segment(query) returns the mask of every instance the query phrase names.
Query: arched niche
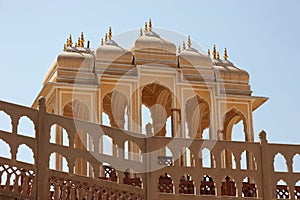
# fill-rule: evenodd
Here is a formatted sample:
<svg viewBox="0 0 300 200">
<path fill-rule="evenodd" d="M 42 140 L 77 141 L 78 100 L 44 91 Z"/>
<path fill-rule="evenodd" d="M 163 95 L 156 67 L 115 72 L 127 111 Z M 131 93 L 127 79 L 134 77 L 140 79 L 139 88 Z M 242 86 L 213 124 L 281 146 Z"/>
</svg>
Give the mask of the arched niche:
<svg viewBox="0 0 300 200">
<path fill-rule="evenodd" d="M 170 117 L 172 113 L 172 93 L 168 88 L 157 83 L 152 83 L 143 87 L 142 92 L 142 105 L 146 106 L 150 111 L 151 115 L 153 130 L 153 134 L 159 136 L 166 136 L 166 124 L 168 117 Z M 143 116 L 143 112 L 141 115 Z"/>
<path fill-rule="evenodd" d="M 208 102 L 206 101 L 202 98 L 197 95 L 187 100 L 187 101 L 185 105 L 185 113 L 188 132 L 188 136 L 192 138 L 202 138 L 204 130 L 210 127 L 210 111 Z"/>
<path fill-rule="evenodd" d="M 103 112 L 108 116 L 109 120 L 110 126 L 122 129 L 128 128 L 128 101 L 126 96 L 122 93 L 116 90 L 113 90 L 105 95 L 102 100 Z"/>
<path fill-rule="evenodd" d="M 242 141 L 250 141 L 250 139 L 248 135 L 248 131 L 247 130 L 248 126 L 246 118 L 242 113 L 235 108 L 233 108 L 227 112 L 226 113 L 223 119 L 223 139 L 226 140 L 232 141 L 233 139 L 238 138 L 237 140 Z M 235 125 L 239 124 L 239 122 L 241 122 L 243 123 L 239 125 L 242 126 L 243 131 L 242 132 L 238 132 L 238 135 L 236 133 L 234 136 L 236 136 L 237 135 L 237 137 L 233 138 L 233 133 L 234 132 L 232 132 Z"/>
</svg>

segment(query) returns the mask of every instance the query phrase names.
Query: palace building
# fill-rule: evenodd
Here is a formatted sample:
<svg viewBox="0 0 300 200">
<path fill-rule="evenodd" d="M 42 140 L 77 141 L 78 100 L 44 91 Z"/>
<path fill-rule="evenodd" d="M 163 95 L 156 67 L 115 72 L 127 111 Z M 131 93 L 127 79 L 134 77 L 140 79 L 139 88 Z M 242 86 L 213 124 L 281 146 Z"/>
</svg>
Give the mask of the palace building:
<svg viewBox="0 0 300 200">
<path fill-rule="evenodd" d="M 91 48 L 83 33 L 76 40 L 69 36 L 63 50 L 53 62 L 43 80 L 43 86 L 31 108 L 0 101 L 0 111 L 7 115 L 11 126 L 10 130 L 2 131 L 0 122 L 0 138 L 9 148 L 8 157 L 0 157 L 0 199 L 83 199 L 213 199 L 300 199 L 300 169 L 296 163 L 300 161 L 300 148 L 296 145 L 274 144 L 268 143 L 265 131 L 259 133 L 260 142 L 254 141 L 253 112 L 269 99 L 253 95 L 249 82 L 250 76 L 246 71 L 234 65 L 229 59 L 226 48 L 221 56 L 215 45 L 205 53 L 195 48 L 189 35 L 180 47 L 162 36 L 153 28 L 151 20 L 136 34 L 136 38 L 129 49 L 122 47 L 114 40 L 111 27 L 96 49 Z M 32 154 L 32 163 L 27 163 L 20 160 L 20 145 L 25 145 Z M 26 118 L 33 127 L 31 136 L 22 134 L 19 128 L 23 118 Z M 233 127 L 239 123 L 244 129 L 238 134 L 244 141 L 233 141 Z M 277 170 L 276 159 L 283 160 L 284 170 Z"/>
</svg>

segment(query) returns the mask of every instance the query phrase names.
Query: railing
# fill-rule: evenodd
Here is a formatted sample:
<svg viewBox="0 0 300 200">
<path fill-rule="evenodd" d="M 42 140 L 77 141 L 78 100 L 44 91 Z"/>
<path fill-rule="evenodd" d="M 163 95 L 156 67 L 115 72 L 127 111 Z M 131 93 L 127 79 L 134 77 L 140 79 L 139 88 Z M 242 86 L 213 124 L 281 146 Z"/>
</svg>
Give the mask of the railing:
<svg viewBox="0 0 300 200">
<path fill-rule="evenodd" d="M 41 98 L 38 110 L 33 109 L 0 101 L 0 111 L 4 111 L 11 119 L 11 131 L 0 131 L 0 138 L 10 146 L 10 159 L 0 158 L 0 195 L 17 198 L 32 199 L 166 199 L 204 199 L 218 199 L 222 198 L 245 199 L 280 199 L 285 198 L 300 199 L 300 188 L 296 183 L 300 178 L 300 174 L 293 171 L 293 156 L 300 152 L 300 147 L 296 145 L 268 144 L 264 131 L 260 135 L 260 143 L 204 140 L 184 138 L 146 137 L 133 133 L 78 120 L 46 113 L 45 108 L 45 100 Z M 27 116 L 35 126 L 34 137 L 27 137 L 18 134 L 18 124 L 21 116 Z M 68 144 L 50 142 L 51 129 L 54 125 L 66 130 Z M 23 143 L 33 151 L 34 163 L 30 164 L 21 162 L 17 159 L 18 149 Z M 273 167 L 274 157 L 279 152 L 286 158 L 287 172 L 276 172 Z M 51 153 L 57 153 L 56 160 L 59 164 L 64 158 L 68 168 L 67 173 L 62 172 L 62 164 L 57 166 L 56 170 L 50 170 L 49 161 Z M 112 151 L 110 155 L 105 154 L 101 145 L 104 134 L 112 139 Z M 135 144 L 134 151 L 131 156 L 125 156 L 125 142 L 131 142 Z M 210 162 L 209 167 L 203 165 L 203 149 L 207 149 Z M 86 147 L 78 146 L 79 137 L 89 143 Z M 246 155 L 246 168 L 241 163 L 243 151 Z M 165 151 L 166 146 L 173 155 L 167 155 Z M 278 184 L 279 179 L 285 181 L 286 185 Z M 81 162 L 82 169 L 77 169 Z"/>
</svg>

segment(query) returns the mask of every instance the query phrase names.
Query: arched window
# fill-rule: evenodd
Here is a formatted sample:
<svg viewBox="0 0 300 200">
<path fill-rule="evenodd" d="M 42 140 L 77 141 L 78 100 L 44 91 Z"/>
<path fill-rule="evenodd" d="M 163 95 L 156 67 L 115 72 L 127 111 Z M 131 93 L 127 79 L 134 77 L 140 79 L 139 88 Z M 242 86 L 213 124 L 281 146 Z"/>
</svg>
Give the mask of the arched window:
<svg viewBox="0 0 300 200">
<path fill-rule="evenodd" d="M 229 149 L 225 149 L 221 152 L 222 162 L 223 160 L 222 164 L 222 168 L 231 169 L 236 169 L 236 164 L 234 155 Z"/>
<path fill-rule="evenodd" d="M 257 164 L 253 153 L 249 151 L 245 150 L 246 151 L 243 151 L 241 155 L 240 166 L 242 170 L 257 170 Z"/>
<path fill-rule="evenodd" d="M 142 156 L 140 147 L 135 143 L 134 142 L 129 140 L 128 142 L 128 140 L 124 142 L 124 159 L 138 161 L 138 162 L 142 162 Z"/>
<path fill-rule="evenodd" d="M 186 121 L 188 132 L 188 136 L 192 138 L 203 138 L 203 133 L 205 129 L 206 133 L 210 131 L 206 129 L 208 129 L 210 125 L 210 113 L 209 104 L 203 99 L 198 96 L 195 96 L 186 101 L 185 110 Z"/>
<path fill-rule="evenodd" d="M 169 117 L 171 116 L 172 100 L 172 95 L 171 91 L 167 88 L 161 85 L 156 83 L 152 83 L 145 86 L 142 91 L 142 104 L 148 108 L 151 114 L 151 118 L 153 130 L 153 134 L 159 136 L 166 136 L 167 130 L 166 131 L 167 125 L 166 123 L 168 118 Z M 142 116 L 144 115 L 143 110 L 142 108 Z M 142 124 L 143 127 L 146 124 Z"/>
<path fill-rule="evenodd" d="M 223 121 L 223 137 L 225 140 L 236 141 L 248 141 L 251 139 L 250 138 L 247 134 L 247 123 L 246 119 L 242 113 L 233 108 L 225 114 Z"/>
<path fill-rule="evenodd" d="M 57 144 L 65 146 L 69 146 L 69 139 L 67 131 L 62 127 L 60 125 L 54 124 L 51 126 L 50 133 L 50 143 Z"/>
<path fill-rule="evenodd" d="M 242 192 L 242 197 L 257 197 L 257 190 L 255 182 L 252 178 L 248 177 L 247 177 L 243 179 Z"/>
<path fill-rule="evenodd" d="M 102 103 L 103 107 L 103 112 L 108 116 L 110 125 L 112 127 L 120 128 L 121 129 L 125 129 L 126 126 L 128 130 L 128 101 L 125 95 L 122 93 L 116 90 L 113 91 L 108 93 L 103 97 Z M 127 117 L 127 123 L 125 126 L 126 119 Z"/>
<path fill-rule="evenodd" d="M 206 174 L 206 175 L 203 176 L 203 180 L 201 181 L 200 190 L 200 194 L 203 195 L 215 195 L 215 185 L 214 181 L 212 177 Z"/>
<path fill-rule="evenodd" d="M 49 168 L 53 170 L 57 170 L 65 172 L 69 173 L 67 172 L 69 172 L 69 168 L 68 163 L 65 157 L 59 154 L 59 153 L 54 152 L 52 153 L 51 154 L 49 160 Z M 58 164 L 55 162 L 57 161 L 56 158 L 59 158 L 61 161 L 61 166 L 62 166 L 61 168 L 57 168 Z"/>
<path fill-rule="evenodd" d="M 299 154 L 295 154 L 297 155 L 294 155 L 293 160 L 293 172 L 300 173 L 300 155 Z"/>
<path fill-rule="evenodd" d="M 11 151 L 9 144 L 4 141 L 5 140 L 0 139 L 0 157 L 5 158 L 11 159 L 11 155 L 10 151 Z"/>
<path fill-rule="evenodd" d="M 236 186 L 235 182 L 231 177 L 227 176 L 223 179 L 221 189 L 221 195 L 224 196 L 236 196 Z"/>
<path fill-rule="evenodd" d="M 211 151 L 207 148 L 203 148 L 200 153 L 200 160 L 202 160 L 202 167 L 205 168 L 214 168 L 216 164 L 214 158 L 214 157 L 211 153 Z"/>
<path fill-rule="evenodd" d="M 187 147 L 183 147 L 181 153 L 182 153 L 181 158 L 181 166 L 190 167 L 194 167 L 195 165 L 195 159 L 194 155 L 191 150 Z"/>
<path fill-rule="evenodd" d="M 94 177 L 94 174 L 93 167 L 85 158 L 81 157 L 77 158 L 76 157 L 74 169 L 74 173 L 80 175 L 91 177 Z"/>
<path fill-rule="evenodd" d="M 0 130 L 8 132 L 12 132 L 11 120 L 10 116 L 3 111 L 0 111 Z"/>
<path fill-rule="evenodd" d="M 18 134 L 21 135 L 29 137 L 33 137 L 34 139 L 35 135 L 35 128 L 34 124 L 31 119 L 26 116 L 24 116 L 19 119 L 18 130 Z"/>
<path fill-rule="evenodd" d="M 34 155 L 32 149 L 25 144 L 23 144 L 18 147 L 18 148 L 16 157 L 17 161 L 25 162 L 28 163 L 33 164 L 35 163 L 34 159 Z"/>
<path fill-rule="evenodd" d="M 280 153 L 277 153 L 274 158 L 273 167 L 274 167 L 274 171 L 277 172 L 288 172 L 288 170 L 285 157 Z"/>
<path fill-rule="evenodd" d="M 171 176 L 169 174 L 165 173 L 166 174 L 160 175 L 158 183 L 158 191 L 161 193 L 173 193 L 174 189 L 173 181 Z"/>
<path fill-rule="evenodd" d="M 179 193 L 182 194 L 195 194 L 194 187 L 194 183 L 192 177 L 188 174 L 183 174 L 185 175 L 181 176 L 180 180 L 179 189 Z"/>
</svg>

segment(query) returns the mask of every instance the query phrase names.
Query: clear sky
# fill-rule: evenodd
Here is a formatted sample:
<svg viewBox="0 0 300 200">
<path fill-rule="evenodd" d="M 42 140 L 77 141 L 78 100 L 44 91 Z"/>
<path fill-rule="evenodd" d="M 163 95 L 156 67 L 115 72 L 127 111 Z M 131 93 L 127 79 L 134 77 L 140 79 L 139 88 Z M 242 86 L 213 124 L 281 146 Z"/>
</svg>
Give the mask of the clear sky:
<svg viewBox="0 0 300 200">
<path fill-rule="evenodd" d="M 216 44 L 221 52 L 224 47 L 228 48 L 229 59 L 237 65 L 248 71 L 251 76 L 251 86 L 255 96 L 266 96 L 271 99 L 254 113 L 254 126 L 256 138 L 260 130 L 266 130 L 269 141 L 284 143 L 300 143 L 299 117 L 300 109 L 299 101 L 300 71 L 299 57 L 300 35 L 300 0 L 253 0 L 249 1 L 239 0 L 220 0 L 210 1 L 206 0 L 184 1 L 173 0 L 131 1 L 60 1 L 56 0 L 48 1 L 32 1 L 0 0 L 0 90 L 0 99 L 24 105 L 30 106 L 41 88 L 44 75 L 57 55 L 61 52 L 66 39 L 71 32 L 77 38 L 81 31 L 85 32 L 87 39 L 91 41 L 91 47 L 96 48 L 110 25 L 115 34 L 140 28 L 150 17 L 153 22 L 153 26 L 165 29 L 175 30 L 185 35 L 190 34 L 193 40 L 206 49 Z"/>
</svg>

